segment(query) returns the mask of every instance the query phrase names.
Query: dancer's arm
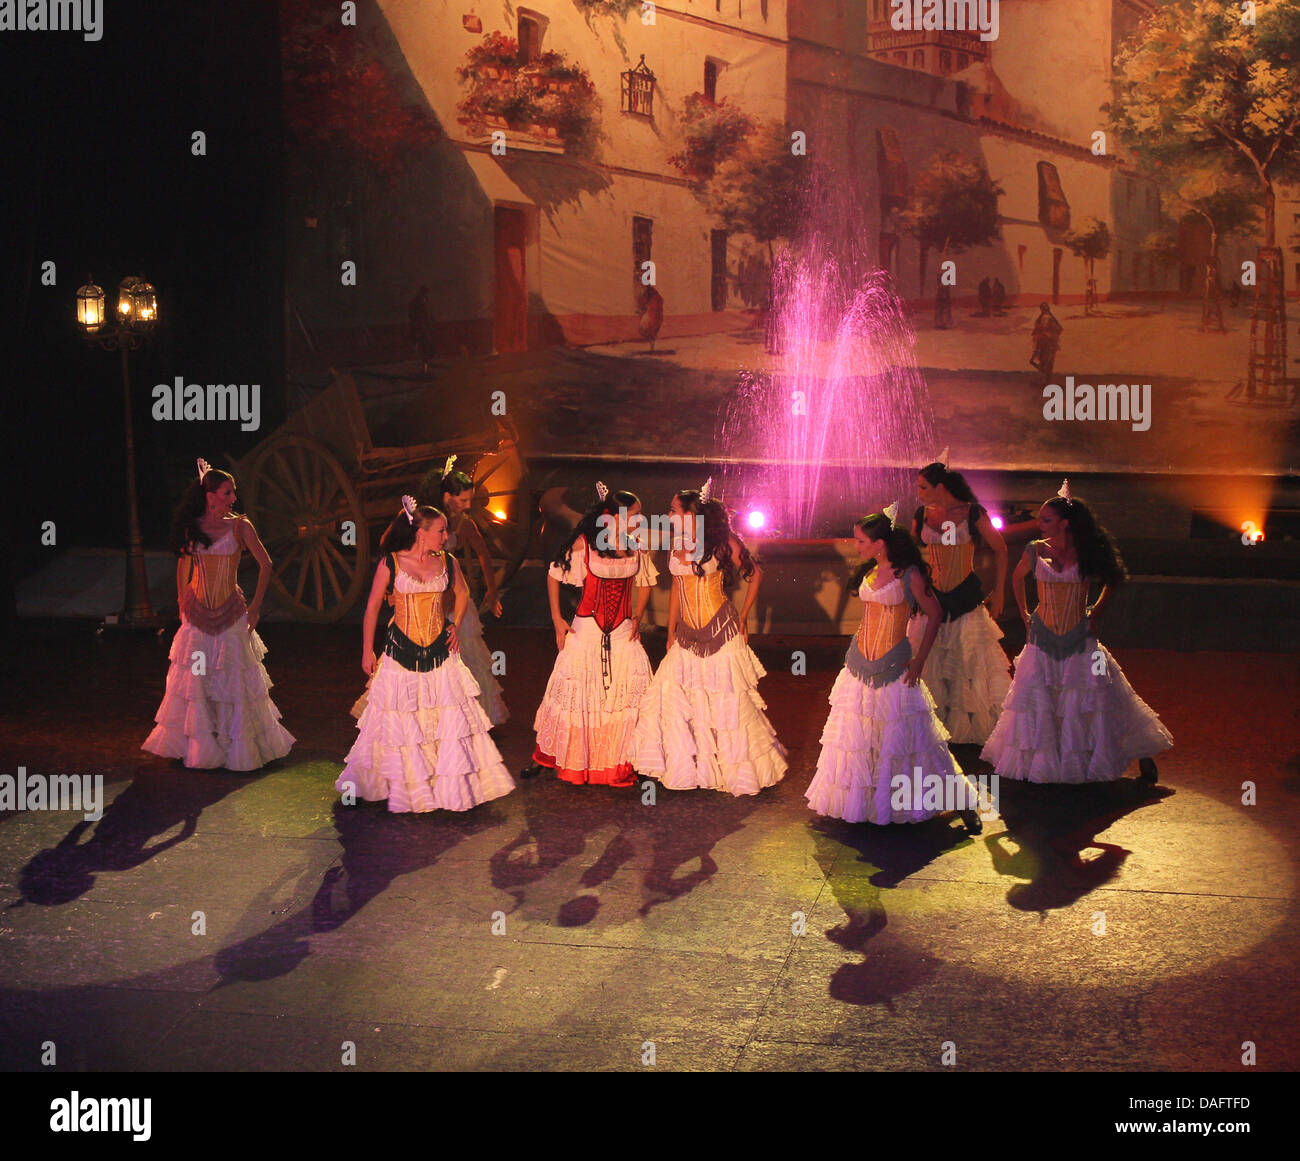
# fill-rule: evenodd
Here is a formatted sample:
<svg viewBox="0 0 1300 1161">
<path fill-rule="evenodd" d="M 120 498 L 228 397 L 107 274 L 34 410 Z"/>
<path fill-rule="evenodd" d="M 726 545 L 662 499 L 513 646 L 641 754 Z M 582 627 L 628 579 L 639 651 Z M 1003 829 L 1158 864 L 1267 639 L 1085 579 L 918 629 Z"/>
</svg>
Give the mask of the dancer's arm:
<svg viewBox="0 0 1300 1161">
<path fill-rule="evenodd" d="M 1103 584 L 1097 600 L 1090 606 L 1086 608 L 1086 613 L 1089 623 L 1089 632 L 1093 635 L 1096 619 L 1101 610 L 1109 601 L 1112 595 L 1112 586 Z"/>
<path fill-rule="evenodd" d="M 903 677 L 904 685 L 915 686 L 920 679 L 926 660 L 938 633 L 943 614 L 938 601 L 933 592 L 927 591 L 925 580 L 918 569 L 912 573 L 910 580 L 911 589 L 921 613 L 925 615 L 926 625 L 923 637 L 919 647 L 912 658 Z"/>
<path fill-rule="evenodd" d="M 271 579 L 271 560 L 256 531 L 250 520 L 246 516 L 241 518 L 237 532 L 237 536 L 242 533 L 244 547 L 252 554 L 259 567 L 257 586 L 253 600 L 249 603 L 247 616 L 249 632 L 254 630 L 259 619 L 263 600 Z"/>
<path fill-rule="evenodd" d="M 667 638 L 667 648 L 671 649 L 675 642 L 676 631 L 680 615 L 680 608 L 679 587 L 674 578 L 670 591 L 670 605 L 668 615 Z"/>
<path fill-rule="evenodd" d="M 1025 580 L 1031 569 L 1031 554 L 1027 546 L 1020 558 L 1013 574 L 1012 583 L 1013 593 L 1022 618 L 1027 626 L 1030 619 L 1030 613 L 1027 607 L 1025 588 Z"/>
<path fill-rule="evenodd" d="M 363 636 L 362 669 L 368 675 L 373 674 L 376 662 L 373 646 L 378 617 L 379 608 L 385 597 L 390 578 L 390 574 L 386 558 L 381 558 L 376 569 L 363 620 Z"/>
<path fill-rule="evenodd" d="M 188 581 L 189 569 L 193 568 L 193 560 L 191 555 L 182 555 L 178 557 L 176 578 L 178 610 L 183 607 L 183 600 Z"/>
<path fill-rule="evenodd" d="M 748 641 L 748 621 L 749 615 L 756 602 L 763 577 L 763 571 L 755 561 L 754 571 L 747 583 L 744 605 L 739 616 L 742 640 Z M 734 536 L 729 543 L 733 561 L 739 562 L 741 558 L 739 541 Z"/>
<path fill-rule="evenodd" d="M 449 646 L 452 652 L 459 652 L 459 631 L 460 625 L 467 611 L 469 602 L 469 593 L 462 569 L 455 567 L 452 557 L 447 553 L 445 567 L 454 569 L 454 587 L 455 599 L 452 623 L 449 628 Z"/>
<path fill-rule="evenodd" d="M 486 584 L 485 596 L 479 606 L 480 613 L 486 614 L 490 613 L 499 618 L 502 614 L 502 608 L 498 595 L 498 586 L 495 572 L 482 532 L 472 520 L 467 517 L 462 522 L 462 528 L 466 529 L 466 537 L 479 560 Z"/>
<path fill-rule="evenodd" d="M 654 566 L 648 551 L 643 550 L 639 554 L 637 579 L 634 583 L 635 591 L 635 604 L 631 612 L 632 628 L 632 639 L 639 642 L 641 622 L 648 604 L 658 573 Z"/>
<path fill-rule="evenodd" d="M 568 634 L 572 631 L 570 625 L 563 619 L 560 609 L 560 581 L 553 576 L 548 576 L 548 597 L 552 619 L 556 634 L 557 651 L 562 651 Z"/>
<path fill-rule="evenodd" d="M 993 525 L 987 511 L 982 512 L 976 527 L 980 534 L 993 551 L 995 559 L 995 573 L 996 577 L 993 590 L 984 601 L 993 620 L 999 619 L 1003 613 L 1005 584 L 1007 579 L 1008 559 L 1006 544 L 1001 534 Z"/>
</svg>

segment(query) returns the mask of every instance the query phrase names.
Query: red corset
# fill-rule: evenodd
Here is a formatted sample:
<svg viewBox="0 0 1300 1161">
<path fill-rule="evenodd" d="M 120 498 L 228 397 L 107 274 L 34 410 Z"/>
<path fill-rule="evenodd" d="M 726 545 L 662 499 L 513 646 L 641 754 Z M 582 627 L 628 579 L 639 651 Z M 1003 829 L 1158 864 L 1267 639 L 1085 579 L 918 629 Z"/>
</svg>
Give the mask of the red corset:
<svg viewBox="0 0 1300 1161">
<path fill-rule="evenodd" d="M 630 596 L 636 577 L 620 578 L 607 578 L 596 576 L 590 569 L 590 547 L 586 546 L 586 573 L 583 584 L 583 593 L 575 616 L 592 616 L 601 630 L 607 634 L 630 617 Z"/>
</svg>

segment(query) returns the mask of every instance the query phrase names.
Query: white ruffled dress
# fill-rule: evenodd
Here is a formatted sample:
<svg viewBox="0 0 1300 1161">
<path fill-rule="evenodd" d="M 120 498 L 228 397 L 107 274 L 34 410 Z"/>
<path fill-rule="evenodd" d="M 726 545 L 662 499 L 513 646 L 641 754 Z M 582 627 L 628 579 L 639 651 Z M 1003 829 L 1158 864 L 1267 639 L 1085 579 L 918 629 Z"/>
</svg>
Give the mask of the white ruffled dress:
<svg viewBox="0 0 1300 1161">
<path fill-rule="evenodd" d="M 478 699 L 479 687 L 459 655 L 452 651 L 442 663 L 424 673 L 408 670 L 387 652 L 379 659 L 366 691 L 352 712 L 359 713 L 358 734 L 335 788 L 369 801 L 387 800 L 389 812 L 467 811 L 484 802 L 508 795 L 516 786 L 488 732 L 490 724 Z M 398 568 L 393 584 L 397 591 L 407 594 L 429 593 L 440 601 L 447 584 L 447 572 L 425 583 Z"/>
<path fill-rule="evenodd" d="M 817 814 L 853 822 L 884 824 L 924 821 L 949 809 L 976 809 L 978 794 L 956 767 L 947 745 L 949 735 L 937 716 L 933 699 L 922 681 L 908 687 L 900 675 L 877 687 L 853 674 L 847 664 L 836 679 L 829 696 L 831 710 L 821 736 L 821 748 L 816 771 L 805 795 L 809 806 Z M 906 599 L 903 574 L 875 591 L 869 583 L 874 573 L 863 580 L 858 594 L 865 603 L 894 607 Z M 906 641 L 904 625 L 897 640 Z"/>
<path fill-rule="evenodd" d="M 632 785 L 635 779 L 636 729 L 641 703 L 651 679 L 651 665 L 640 640 L 633 637 L 634 621 L 625 619 L 610 631 L 608 684 L 603 671 L 603 633 L 593 616 L 575 616 L 563 649 L 558 654 L 534 723 L 537 738 L 533 760 L 556 770 L 557 778 L 577 784 Z M 635 578 L 630 599 L 634 608 L 636 587 L 653 587 L 659 574 L 645 550 L 630 556 L 610 558 L 588 551 L 585 539 L 580 536 L 573 546 L 567 570 L 552 564 L 548 575 L 565 584 L 584 587 L 590 567 L 593 577 Z"/>
<path fill-rule="evenodd" d="M 659 666 L 642 701 L 637 729 L 637 771 L 659 779 L 669 790 L 714 789 L 736 796 L 753 794 L 782 780 L 787 770 L 786 752 L 765 714 L 766 704 L 757 691 L 757 683 L 767 673 L 742 635 L 735 634 L 712 654 L 702 656 L 676 641 Z M 688 584 L 695 580 L 693 565 L 669 554 L 669 572 L 675 577 L 685 577 Z M 703 565 L 707 577 L 718 571 L 717 560 L 711 559 Z"/>
<path fill-rule="evenodd" d="M 472 595 L 460 627 L 459 636 L 462 659 L 472 674 L 480 690 L 479 699 L 493 728 L 509 720 L 509 712 L 503 699 L 503 688 L 492 673 L 492 658 L 484 640 L 482 624 Z M 451 532 L 446 547 L 446 552 L 455 553 L 457 549 L 457 536 Z"/>
<path fill-rule="evenodd" d="M 225 629 L 213 635 L 203 631 L 188 619 L 182 602 L 182 623 L 171 644 L 164 697 L 155 716 L 155 727 L 142 745 L 143 750 L 163 757 L 181 759 L 187 767 L 202 769 L 223 768 L 234 771 L 252 771 L 288 754 L 296 739 L 280 724 L 280 713 L 268 694 L 272 683 L 262 661 L 268 651 L 258 633 L 249 631 L 246 611 Z M 233 527 L 209 546 L 194 545 L 196 555 L 213 559 L 195 562 L 198 569 L 210 564 L 221 566 L 232 578 L 241 552 Z"/>
<path fill-rule="evenodd" d="M 999 720 L 981 754 L 1002 777 L 1039 783 L 1080 783 L 1118 780 L 1133 760 L 1152 756 L 1173 746 L 1173 738 L 1151 707 L 1136 694 L 1113 656 L 1090 634 L 1080 650 L 1059 660 L 1030 641 L 1016 659 L 1014 678 Z M 1034 575 L 1039 586 L 1057 583 L 1080 584 L 1077 562 L 1059 573 L 1038 556 Z"/>
<path fill-rule="evenodd" d="M 935 701 L 938 714 L 954 744 L 986 742 L 995 726 L 1011 682 L 1009 660 L 1000 643 L 1004 635 L 983 603 L 967 613 L 941 623 L 924 667 L 923 679 Z M 915 651 L 923 640 L 929 618 L 920 613 L 909 622 L 908 635 Z M 924 523 L 920 540 L 927 546 L 941 543 L 942 534 Z M 970 543 L 968 521 L 956 523 L 955 536 L 958 544 Z"/>
</svg>

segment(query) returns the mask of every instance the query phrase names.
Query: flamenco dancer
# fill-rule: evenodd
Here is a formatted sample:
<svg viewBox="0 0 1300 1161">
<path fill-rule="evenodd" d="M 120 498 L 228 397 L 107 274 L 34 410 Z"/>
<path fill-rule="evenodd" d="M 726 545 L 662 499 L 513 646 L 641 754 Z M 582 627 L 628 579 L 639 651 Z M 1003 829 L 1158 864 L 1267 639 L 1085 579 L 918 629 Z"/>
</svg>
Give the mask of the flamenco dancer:
<svg viewBox="0 0 1300 1161">
<path fill-rule="evenodd" d="M 387 800 L 389 812 L 465 811 L 511 792 L 516 786 L 488 732 L 489 722 L 478 700 L 479 688 L 458 653 L 458 626 L 468 607 L 468 589 L 451 553 L 446 551 L 447 519 L 437 508 L 416 505 L 413 497 L 402 496 L 402 509 L 380 539 L 384 555 L 377 567 L 364 618 L 362 668 L 370 677 L 366 693 L 352 712 L 359 715 L 357 736 L 335 788 L 370 801 Z M 379 608 L 386 598 L 394 607 L 382 658 L 376 661 L 373 646 Z"/>
<path fill-rule="evenodd" d="M 994 621 L 1001 615 L 1008 557 L 1004 540 L 961 473 L 948 469 L 946 448 L 938 460 L 919 470 L 916 489 L 922 502 L 913 519 L 913 533 L 922 544 L 943 618 L 922 676 L 936 704 L 937 711 L 954 744 L 983 744 L 991 733 L 1010 685 L 1009 662 L 999 642 L 1003 636 Z M 973 566 L 976 547 L 986 543 L 994 552 L 997 581 L 986 599 Z M 916 617 L 907 630 L 915 648 L 928 630 L 928 617 Z"/>
<path fill-rule="evenodd" d="M 442 509 L 451 525 L 446 546 L 447 553 L 454 556 L 462 547 L 474 552 L 479 561 L 486 584 L 485 596 L 477 609 L 472 599 L 468 601 L 459 634 L 461 656 L 480 688 L 480 701 L 493 727 L 503 724 L 509 717 L 501 686 L 492 673 L 492 658 L 484 640 L 480 613 L 501 617 L 502 609 L 498 594 L 496 574 L 481 530 L 467 514 L 472 504 L 474 489 L 472 480 L 466 473 L 452 469 L 457 458 L 454 454 L 447 458 L 440 474 L 430 472 L 421 483 L 417 496 L 417 503 Z"/>
<path fill-rule="evenodd" d="M 232 512 L 237 490 L 232 476 L 198 459 L 198 478 L 190 484 L 177 510 L 171 538 L 178 554 L 177 589 L 181 626 L 172 643 L 164 697 L 155 717 L 155 725 L 141 749 L 163 757 L 181 759 L 188 768 L 252 771 L 288 754 L 296 739 L 280 724 L 280 713 L 268 695 L 272 683 L 261 662 L 268 650 L 255 630 L 271 574 L 271 561 L 248 517 Z M 260 566 L 253 602 L 247 603 L 236 582 L 239 559 L 247 549 Z"/>
<path fill-rule="evenodd" d="M 553 768 L 559 778 L 575 784 L 634 785 L 638 709 L 651 679 L 651 667 L 639 635 L 639 624 L 658 574 L 648 554 L 628 541 L 628 519 L 640 513 L 640 501 L 632 492 L 614 491 L 597 482 L 598 502 L 587 512 L 553 562 L 548 575 L 548 594 L 559 654 L 534 721 L 537 738 L 532 764 L 521 772 L 525 778 L 538 774 L 543 766 Z M 582 587 L 582 596 L 571 626 L 564 621 L 560 612 L 559 593 L 561 583 Z"/>
<path fill-rule="evenodd" d="M 637 769 L 676 791 L 707 787 L 734 795 L 753 795 L 783 779 L 787 769 L 786 754 L 764 712 L 765 704 L 756 687 L 766 672 L 747 642 L 747 619 L 757 597 L 763 575 L 741 538 L 733 531 L 724 505 L 710 497 L 711 478 L 701 489 L 678 492 L 670 508 L 685 533 L 668 557 L 673 582 L 668 621 L 668 650 L 641 703 L 637 732 Z M 737 572 L 747 583 L 743 612 L 738 616 L 724 589 L 735 584 Z"/>
<path fill-rule="evenodd" d="M 880 514 L 872 514 L 856 523 L 853 534 L 867 571 L 857 590 L 864 603 L 864 616 L 830 696 L 831 710 L 821 737 L 822 747 L 815 774 L 805 796 L 812 811 L 850 822 L 890 823 L 922 821 L 956 808 L 969 834 L 978 834 L 983 828 L 975 808 L 979 792 L 956 767 L 947 745 L 948 737 L 920 675 L 939 628 L 941 611 L 918 547 L 905 527 L 895 524 L 897 504 Z M 914 656 L 906 631 L 907 621 L 915 608 L 927 615 L 925 634 Z"/>
<path fill-rule="evenodd" d="M 998 723 L 981 754 L 1003 777 L 1042 783 L 1077 783 L 1118 780 L 1132 759 L 1139 758 L 1140 780 L 1155 783 L 1158 769 L 1151 756 L 1172 746 L 1173 740 L 1153 710 L 1134 692 L 1115 659 L 1095 640 L 1093 620 L 1127 574 L 1112 540 L 1082 501 L 1072 498 L 1067 479 L 1058 494 L 1041 507 L 1037 519 L 1043 536 L 1028 546 L 1013 575 L 1013 592 L 1028 629 L 1028 641 L 1015 663 L 1015 675 Z M 1032 569 L 1040 602 L 1031 617 L 1026 603 L 1024 581 Z M 1097 601 L 1088 605 L 1089 588 L 1095 583 L 1101 586 Z"/>
</svg>

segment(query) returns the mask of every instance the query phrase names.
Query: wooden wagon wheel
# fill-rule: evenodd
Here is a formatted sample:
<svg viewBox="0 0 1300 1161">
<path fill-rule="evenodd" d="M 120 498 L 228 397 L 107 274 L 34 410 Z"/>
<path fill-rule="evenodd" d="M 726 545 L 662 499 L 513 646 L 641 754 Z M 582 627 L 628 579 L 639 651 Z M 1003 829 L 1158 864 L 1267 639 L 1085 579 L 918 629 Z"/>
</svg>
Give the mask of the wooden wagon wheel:
<svg viewBox="0 0 1300 1161">
<path fill-rule="evenodd" d="M 523 561 L 531 534 L 533 511 L 530 476 L 527 464 L 519 453 L 512 431 L 502 439 L 497 449 L 480 457 L 473 470 L 474 498 L 468 514 L 483 534 L 497 574 L 499 587 L 504 587 L 515 575 Z"/>
<path fill-rule="evenodd" d="M 304 436 L 278 435 L 255 452 L 240 490 L 250 515 L 273 561 L 271 586 L 279 598 L 302 620 L 327 623 L 339 619 L 353 606 L 367 582 L 369 535 L 358 493 L 339 461 L 325 445 Z"/>
</svg>

